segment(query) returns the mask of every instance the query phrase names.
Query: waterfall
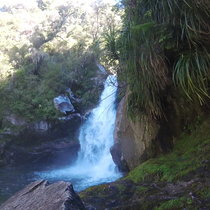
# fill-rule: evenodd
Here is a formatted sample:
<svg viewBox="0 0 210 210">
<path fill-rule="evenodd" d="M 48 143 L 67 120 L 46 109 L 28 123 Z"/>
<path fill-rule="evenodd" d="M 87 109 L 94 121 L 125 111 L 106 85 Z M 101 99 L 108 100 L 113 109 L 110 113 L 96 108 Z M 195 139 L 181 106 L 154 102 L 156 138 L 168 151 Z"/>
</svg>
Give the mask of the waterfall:
<svg viewBox="0 0 210 210">
<path fill-rule="evenodd" d="M 45 172 L 39 172 L 39 177 L 47 179 L 51 179 L 51 181 L 60 180 L 70 181 L 74 186 L 77 192 L 90 186 L 113 181 L 122 176 L 123 175 L 116 170 L 116 166 L 113 161 L 110 152 L 110 148 L 114 143 L 113 136 L 116 114 L 115 104 L 114 103 L 116 98 L 117 82 L 116 77 L 112 75 L 109 75 L 105 83 L 104 89 L 101 95 L 99 105 L 94 109 L 92 111 L 86 122 L 82 126 L 80 130 L 79 139 L 81 147 L 78 156 L 78 158 L 74 166 L 70 166 L 67 168 Z"/>
<path fill-rule="evenodd" d="M 109 75 L 107 79 L 105 85 L 104 90 L 101 96 L 99 106 L 92 111 L 86 123 L 82 126 L 79 137 L 81 148 L 78 156 L 77 165 L 94 171 L 92 172 L 96 174 L 102 173 L 105 175 L 110 173 L 113 173 L 115 169 L 115 165 L 110 154 L 110 149 L 114 142 L 113 137 L 114 127 L 116 115 L 116 111 L 114 103 L 116 96 L 117 83 L 116 79 L 113 75 Z"/>
</svg>

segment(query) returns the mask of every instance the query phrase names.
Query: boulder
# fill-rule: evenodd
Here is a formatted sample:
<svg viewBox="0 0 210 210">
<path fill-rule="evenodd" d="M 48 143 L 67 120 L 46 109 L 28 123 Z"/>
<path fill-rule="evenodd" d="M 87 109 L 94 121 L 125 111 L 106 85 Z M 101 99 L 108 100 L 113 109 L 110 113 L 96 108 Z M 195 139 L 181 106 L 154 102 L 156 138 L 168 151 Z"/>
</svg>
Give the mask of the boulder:
<svg viewBox="0 0 210 210">
<path fill-rule="evenodd" d="M 39 180 L 34 182 L 33 182 L 28 185 L 23 189 L 18 192 L 1 205 L 0 208 L 2 210 L 17 210 L 15 209 L 22 210 L 59 210 L 86 210 L 80 198 L 75 192 L 71 183 L 67 182 L 61 181 L 51 184 L 44 180 Z"/>
<path fill-rule="evenodd" d="M 108 72 L 106 70 L 102 65 L 98 63 L 97 65 L 98 67 L 101 72 L 106 74 Z"/>
<path fill-rule="evenodd" d="M 62 95 L 60 96 L 59 96 L 55 98 L 54 99 L 54 105 L 56 109 L 65 114 L 66 114 L 67 110 L 69 112 L 71 112 L 75 111 L 73 105 L 71 103 L 70 98 L 69 100 L 68 96 Z"/>
<path fill-rule="evenodd" d="M 122 172 L 126 172 L 128 171 L 128 167 L 124 158 L 123 159 L 122 150 L 122 146 L 120 142 L 121 141 L 116 141 L 116 143 L 110 148 L 110 152 L 112 156 L 112 158 L 114 162 L 118 167 L 118 169 Z"/>
<path fill-rule="evenodd" d="M 78 103 L 81 103 L 82 101 L 82 99 L 76 98 L 71 90 L 71 88 L 67 88 L 66 92 L 69 93 L 69 97 L 67 96 L 63 94 L 59 96 L 54 98 L 54 105 L 56 109 L 65 114 L 66 114 L 67 110 L 69 112 L 73 112 L 75 111 L 74 107 L 71 102 L 69 98 L 70 97 L 72 99 Z"/>
<path fill-rule="evenodd" d="M 22 126 L 26 124 L 26 121 L 20 117 L 16 116 L 18 115 L 12 114 L 7 116 L 6 115 L 6 119 L 12 124 L 16 126 Z"/>
</svg>

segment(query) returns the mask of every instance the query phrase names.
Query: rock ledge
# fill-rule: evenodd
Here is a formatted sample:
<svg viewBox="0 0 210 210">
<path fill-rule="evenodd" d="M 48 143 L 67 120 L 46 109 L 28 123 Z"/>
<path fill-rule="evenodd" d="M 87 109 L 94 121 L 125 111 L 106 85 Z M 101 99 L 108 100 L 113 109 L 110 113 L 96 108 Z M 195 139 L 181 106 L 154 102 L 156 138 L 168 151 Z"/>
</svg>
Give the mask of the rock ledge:
<svg viewBox="0 0 210 210">
<path fill-rule="evenodd" d="M 39 180 L 34 182 L 33 182 L 28 185 L 23 189 L 18 192 L 1 205 L 0 208 L 2 210 L 38 210 L 36 209 L 43 210 L 84 210 L 85 208 L 82 202 L 79 197 L 74 191 L 72 184 L 68 182 L 61 181 L 51 184 L 44 180 Z"/>
</svg>

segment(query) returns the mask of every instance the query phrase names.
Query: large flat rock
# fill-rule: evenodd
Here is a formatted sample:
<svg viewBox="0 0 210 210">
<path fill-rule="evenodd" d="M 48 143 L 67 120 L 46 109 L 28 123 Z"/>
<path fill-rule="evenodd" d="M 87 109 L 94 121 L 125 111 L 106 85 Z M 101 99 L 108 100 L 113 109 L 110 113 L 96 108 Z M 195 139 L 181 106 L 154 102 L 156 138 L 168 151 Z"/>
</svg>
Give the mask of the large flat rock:
<svg viewBox="0 0 210 210">
<path fill-rule="evenodd" d="M 34 182 L 33 182 L 28 185 L 23 189 L 18 192 L 10 198 L 4 203 L 0 206 L 0 210 L 84 210 L 85 208 L 82 202 L 79 197 L 75 192 L 71 183 L 67 182 L 61 181 L 51 184 L 44 180 L 39 180 Z"/>
</svg>

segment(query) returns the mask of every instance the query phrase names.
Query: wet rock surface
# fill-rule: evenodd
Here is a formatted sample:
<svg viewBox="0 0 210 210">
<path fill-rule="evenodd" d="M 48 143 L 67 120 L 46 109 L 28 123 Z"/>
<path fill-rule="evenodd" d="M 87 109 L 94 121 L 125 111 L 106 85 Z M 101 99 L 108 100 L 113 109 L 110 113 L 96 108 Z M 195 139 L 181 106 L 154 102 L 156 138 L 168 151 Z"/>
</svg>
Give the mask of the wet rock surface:
<svg viewBox="0 0 210 210">
<path fill-rule="evenodd" d="M 78 141 L 79 128 L 81 124 L 81 116 L 78 114 L 73 114 L 65 117 L 65 119 L 61 119 L 60 123 L 47 125 L 46 122 L 33 123 L 27 126 L 18 133 L 4 133 L 6 132 L 0 134 L 0 168 L 5 167 L 9 167 L 13 166 L 17 167 L 29 164 L 32 165 L 47 165 L 68 165 L 72 163 L 76 160 L 78 151 L 80 147 L 79 140 Z"/>
<path fill-rule="evenodd" d="M 0 208 L 2 210 L 16 210 L 14 209 L 23 210 L 29 209 L 32 210 L 48 210 L 46 209 L 53 210 L 84 210 L 85 208 L 82 202 L 79 197 L 74 191 L 73 187 L 71 183 L 62 181 L 51 184 L 44 180 L 39 180 L 29 184 L 25 188 L 18 192 L 1 205 Z"/>
<path fill-rule="evenodd" d="M 5 165 L 15 165 L 16 167 L 24 165 L 40 165 L 38 166 L 47 165 L 53 165 L 64 166 L 72 163 L 76 160 L 79 148 L 80 148 L 79 142 L 70 140 L 65 138 L 63 139 L 59 139 L 55 141 L 49 141 L 41 143 L 38 145 L 33 146 L 29 147 L 23 147 L 16 145 L 11 145 L 6 151 L 11 157 L 12 155 L 10 162 Z"/>
<path fill-rule="evenodd" d="M 80 146 L 79 141 L 75 140 L 72 140 L 68 138 L 63 138 L 52 141 L 38 142 L 35 144 L 28 145 L 24 147 L 20 144 L 15 143 L 10 140 L 0 143 L 0 168 L 5 168 L 24 166 L 31 165 L 29 166 L 35 165 L 33 166 L 40 165 L 38 166 L 47 165 L 54 165 L 63 166 L 68 165 L 75 162 Z"/>
<path fill-rule="evenodd" d="M 112 210 L 138 210 L 169 209 L 184 210 L 182 209 L 192 210 L 197 209 L 201 210 L 205 210 L 210 209 L 210 168 L 207 163 L 204 168 L 203 164 L 193 173 L 189 174 L 181 180 L 177 182 L 160 182 L 148 181 L 136 183 L 126 179 L 126 177 L 115 182 L 92 187 L 84 191 L 79 193 L 79 195 L 87 209 L 94 209 L 99 210 L 103 209 Z"/>
</svg>

